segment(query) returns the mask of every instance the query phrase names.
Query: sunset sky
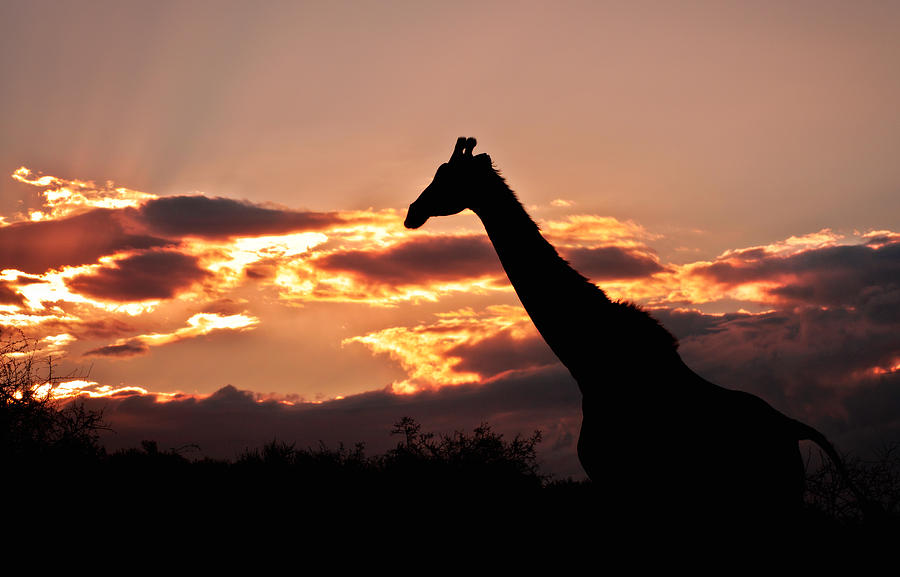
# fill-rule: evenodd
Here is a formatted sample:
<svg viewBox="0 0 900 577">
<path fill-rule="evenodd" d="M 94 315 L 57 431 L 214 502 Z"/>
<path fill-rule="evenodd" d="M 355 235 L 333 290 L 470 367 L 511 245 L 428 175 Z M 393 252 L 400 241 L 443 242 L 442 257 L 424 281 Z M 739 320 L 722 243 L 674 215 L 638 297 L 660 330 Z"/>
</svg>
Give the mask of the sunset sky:
<svg viewBox="0 0 900 577">
<path fill-rule="evenodd" d="M 170 448 L 194 443 L 211 455 L 227 457 L 276 437 L 304 445 L 365 441 L 373 450 L 390 445 L 390 425 L 406 414 L 443 433 L 488 422 L 509 436 L 543 430 L 542 457 L 548 473 L 582 476 L 573 452 L 580 421 L 578 388 L 539 337 L 511 289 L 479 221 L 471 212 L 430 222 L 419 231 L 403 229 L 404 212 L 450 154 L 457 136 L 475 136 L 560 253 L 610 295 L 643 304 L 679 338 L 684 360 L 710 381 L 759 394 L 777 408 L 823 430 L 843 450 L 864 452 L 900 438 L 900 4 L 893 2 L 274 2 L 55 2 L 7 0 L 0 4 L 0 127 L 0 328 L 22 329 L 70 380 L 59 389 L 102 407 L 114 431 L 104 436 L 110 447 L 132 446 L 146 437 Z"/>
</svg>

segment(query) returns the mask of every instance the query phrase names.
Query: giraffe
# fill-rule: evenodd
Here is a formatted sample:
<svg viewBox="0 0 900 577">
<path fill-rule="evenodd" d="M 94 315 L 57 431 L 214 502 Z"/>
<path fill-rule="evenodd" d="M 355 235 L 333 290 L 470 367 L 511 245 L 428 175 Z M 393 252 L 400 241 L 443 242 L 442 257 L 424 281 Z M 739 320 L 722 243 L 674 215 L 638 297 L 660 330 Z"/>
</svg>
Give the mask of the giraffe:
<svg viewBox="0 0 900 577">
<path fill-rule="evenodd" d="M 779 412 L 755 395 L 714 385 L 691 370 L 679 356 L 676 339 L 658 321 L 633 303 L 610 300 L 603 291 L 571 267 L 545 238 L 486 154 L 473 155 L 475 138 L 458 138 L 450 160 L 439 167 L 432 182 L 410 206 L 404 225 L 412 230 L 420 227 L 431 217 L 453 215 L 470 208 L 480 219 L 516 294 L 544 340 L 575 379 L 582 397 L 582 424 L 577 446 L 578 460 L 593 483 L 631 515 L 635 503 L 643 503 L 644 510 L 696 515 L 704 514 L 750 516 L 792 515 L 800 509 L 804 482 L 804 469 L 798 441 L 814 440 L 843 471 L 839 455 L 820 432 Z"/>
</svg>

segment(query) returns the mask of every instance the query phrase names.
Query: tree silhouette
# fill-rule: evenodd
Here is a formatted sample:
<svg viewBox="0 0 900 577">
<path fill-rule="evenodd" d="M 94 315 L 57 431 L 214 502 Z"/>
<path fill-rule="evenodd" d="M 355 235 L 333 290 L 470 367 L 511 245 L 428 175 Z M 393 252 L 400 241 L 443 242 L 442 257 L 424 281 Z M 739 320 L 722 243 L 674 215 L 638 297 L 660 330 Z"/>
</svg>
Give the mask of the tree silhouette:
<svg viewBox="0 0 900 577">
<path fill-rule="evenodd" d="M 63 378 L 54 374 L 52 358 L 46 357 L 46 374 L 40 374 L 36 346 L 20 332 L 3 334 L 0 338 L 0 459 L 7 464 L 38 466 L 70 466 L 94 461 L 104 452 L 99 443 L 99 432 L 107 428 L 100 411 L 90 410 L 77 401 L 61 402 L 53 397 L 53 390 Z"/>
<path fill-rule="evenodd" d="M 900 445 L 884 446 L 869 459 L 863 459 L 857 456 L 844 456 L 844 462 L 847 476 L 869 503 L 876 505 L 878 509 L 877 515 L 872 515 L 867 519 L 856 494 L 849 488 L 844 474 L 838 471 L 834 463 L 819 452 L 809 452 L 807 462 L 820 462 L 818 467 L 807 466 L 805 499 L 808 511 L 820 517 L 845 526 L 892 523 L 896 526 L 900 513 Z"/>
<path fill-rule="evenodd" d="M 424 486 L 439 487 L 459 493 L 500 489 L 505 491 L 535 489 L 540 487 L 545 479 L 539 472 L 536 449 L 541 440 L 541 431 L 536 431 L 528 438 L 517 436 L 511 441 L 506 441 L 501 434 L 495 433 L 486 422 L 476 427 L 471 435 L 458 430 L 448 436 L 422 432 L 420 424 L 414 418 L 404 417 L 393 426 L 392 433 L 403 437 L 396 447 L 381 458 L 381 467 L 386 475 L 408 490 Z"/>
</svg>

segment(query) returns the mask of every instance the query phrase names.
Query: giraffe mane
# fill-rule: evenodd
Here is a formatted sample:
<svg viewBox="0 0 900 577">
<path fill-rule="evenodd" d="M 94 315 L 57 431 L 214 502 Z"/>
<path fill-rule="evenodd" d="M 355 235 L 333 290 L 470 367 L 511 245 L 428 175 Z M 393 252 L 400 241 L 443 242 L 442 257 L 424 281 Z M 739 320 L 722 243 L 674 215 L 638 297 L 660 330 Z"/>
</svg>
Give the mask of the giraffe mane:
<svg viewBox="0 0 900 577">
<path fill-rule="evenodd" d="M 623 326 L 632 326 L 636 323 L 644 333 L 654 335 L 654 343 L 649 343 L 665 350 L 677 350 L 679 344 L 677 338 L 663 326 L 661 322 L 636 303 L 624 300 L 611 301 L 612 306 L 623 315 Z M 502 188 L 523 210 L 534 227 L 536 233 L 540 234 L 540 226 L 527 212 L 516 194 L 507 183 L 502 173 L 494 164 L 485 152 L 474 157 L 489 161 L 492 170 Z M 564 258 L 560 255 L 556 248 L 550 245 L 555 256 L 567 266 L 579 281 L 589 286 L 590 290 L 594 290 L 606 296 L 605 291 L 578 271 Z"/>
</svg>

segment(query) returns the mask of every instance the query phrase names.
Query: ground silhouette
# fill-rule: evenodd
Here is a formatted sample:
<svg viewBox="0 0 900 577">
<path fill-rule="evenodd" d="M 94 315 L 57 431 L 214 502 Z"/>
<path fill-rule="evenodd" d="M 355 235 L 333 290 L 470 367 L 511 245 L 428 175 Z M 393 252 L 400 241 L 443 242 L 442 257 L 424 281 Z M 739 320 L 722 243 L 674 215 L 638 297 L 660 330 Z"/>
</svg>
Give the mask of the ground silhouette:
<svg viewBox="0 0 900 577">
<path fill-rule="evenodd" d="M 783 414 L 752 394 L 714 385 L 692 371 L 679 356 L 676 339 L 652 317 L 633 303 L 615 302 L 562 259 L 552 245 L 548 243 L 486 154 L 473 155 L 475 138 L 459 138 L 449 161 L 438 168 L 433 181 L 410 206 L 404 225 L 418 229 L 431 217 L 455 214 L 470 208 L 481 220 L 514 289 L 542 337 L 575 378 L 582 393 L 583 420 L 578 446 L 578 458 L 589 477 L 614 503 L 609 512 L 625 519 L 638 519 L 667 511 L 679 517 L 686 514 L 718 521 L 772 521 L 795 516 L 800 509 L 805 475 L 798 440 L 811 440 L 820 446 L 843 472 L 840 456 L 820 432 Z"/>
</svg>

